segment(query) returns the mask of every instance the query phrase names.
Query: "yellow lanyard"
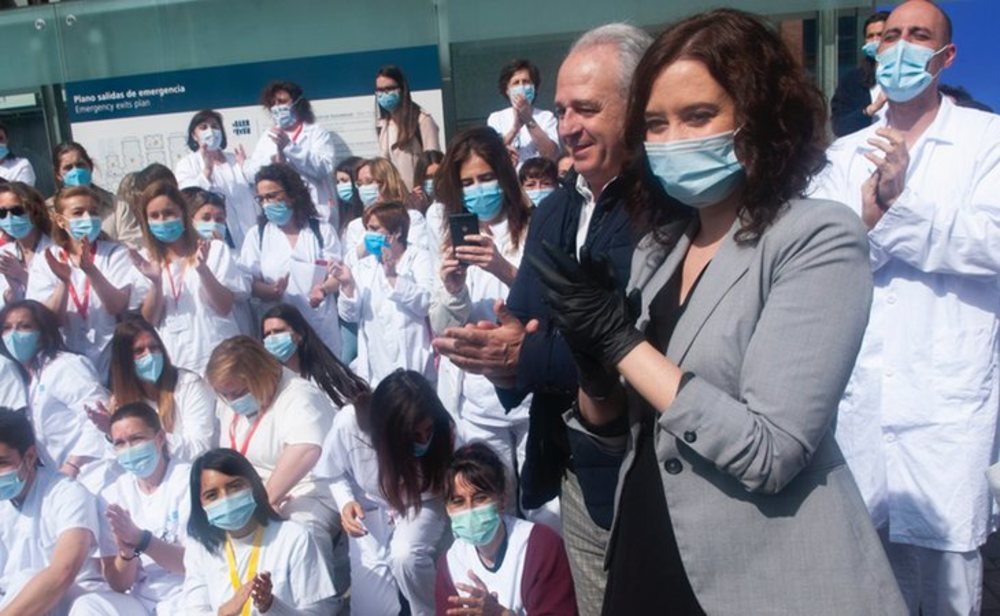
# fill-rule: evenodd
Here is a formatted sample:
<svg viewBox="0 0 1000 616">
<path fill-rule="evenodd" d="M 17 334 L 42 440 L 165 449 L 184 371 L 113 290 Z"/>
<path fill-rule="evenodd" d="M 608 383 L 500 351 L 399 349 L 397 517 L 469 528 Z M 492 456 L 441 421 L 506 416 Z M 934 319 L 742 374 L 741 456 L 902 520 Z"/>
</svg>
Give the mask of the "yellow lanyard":
<svg viewBox="0 0 1000 616">
<path fill-rule="evenodd" d="M 248 564 L 247 577 L 247 583 L 255 577 L 257 570 L 264 527 L 260 525 L 254 533 L 253 546 Z M 231 582 L 234 592 L 238 591 L 242 584 L 241 584 L 233 547 L 230 539 L 227 537 L 225 546 L 226 556 Z M 241 612 L 241 616 L 250 616 L 252 602 L 249 598 L 244 605 Z"/>
</svg>

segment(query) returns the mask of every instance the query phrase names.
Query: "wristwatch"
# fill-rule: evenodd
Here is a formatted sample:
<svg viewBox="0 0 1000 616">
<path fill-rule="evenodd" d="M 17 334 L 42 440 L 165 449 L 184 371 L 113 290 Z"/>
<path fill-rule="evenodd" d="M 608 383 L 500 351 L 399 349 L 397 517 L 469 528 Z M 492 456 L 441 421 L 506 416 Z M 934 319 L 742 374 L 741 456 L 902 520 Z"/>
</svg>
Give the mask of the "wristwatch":
<svg viewBox="0 0 1000 616">
<path fill-rule="evenodd" d="M 535 128 L 538 124 L 532 119 L 525 123 L 526 127 L 530 129 Z"/>
<path fill-rule="evenodd" d="M 133 550 L 133 558 L 137 557 L 144 553 L 148 548 L 152 538 L 152 532 L 148 530 L 143 530 L 140 537 L 140 540 Z"/>
</svg>

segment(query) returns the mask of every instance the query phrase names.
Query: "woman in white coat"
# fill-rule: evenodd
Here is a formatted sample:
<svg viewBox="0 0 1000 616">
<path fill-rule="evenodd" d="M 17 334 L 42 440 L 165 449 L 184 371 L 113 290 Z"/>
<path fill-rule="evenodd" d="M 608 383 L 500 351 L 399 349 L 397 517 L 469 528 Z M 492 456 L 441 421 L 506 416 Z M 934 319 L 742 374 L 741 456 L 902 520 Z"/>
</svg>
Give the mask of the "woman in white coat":
<svg viewBox="0 0 1000 616">
<path fill-rule="evenodd" d="M 385 203 L 372 208 L 365 213 L 367 255 L 356 262 L 352 269 L 345 264 L 336 265 L 332 271 L 339 281 L 341 293 L 339 300 L 340 316 L 344 321 L 358 323 L 358 356 L 352 364 L 353 371 L 373 385 L 398 368 L 414 370 L 434 381 L 434 368 L 427 317 L 433 283 L 432 266 L 428 251 L 410 247 L 407 241 L 410 219 L 404 206 L 399 203 Z"/>
<path fill-rule="evenodd" d="M 178 185 L 182 189 L 194 186 L 222 195 L 225 203 L 227 225 L 237 250 L 242 244 L 245 236 L 256 223 L 259 209 L 253 198 L 250 179 L 244 174 L 245 152 L 240 145 L 232 153 L 226 152 L 227 138 L 221 114 L 213 110 L 202 110 L 195 114 L 189 122 L 187 144 L 192 153 L 177 161 L 174 171 Z"/>
<path fill-rule="evenodd" d="M 334 180 L 335 164 L 335 153 L 332 135 L 325 129 L 317 125 L 311 105 L 299 85 L 291 82 L 278 81 L 269 83 L 264 89 L 261 98 L 261 103 L 270 113 L 275 126 L 262 135 L 244 169 L 247 178 L 253 178 L 262 167 L 275 163 L 287 163 L 298 173 L 309 188 L 309 192 L 322 220 L 332 223 L 336 229 L 338 222 L 337 194 Z"/>
<path fill-rule="evenodd" d="M 499 93 L 510 106 L 490 114 L 486 124 L 501 136 L 504 144 L 516 153 L 518 166 L 531 158 L 542 157 L 553 161 L 557 160 L 559 153 L 558 123 L 554 113 L 534 107 L 537 90 L 541 84 L 541 77 L 538 68 L 527 59 L 516 59 L 505 64 L 501 70 L 498 83 Z"/>
<path fill-rule="evenodd" d="M 51 222 L 41 195 L 29 185 L 19 182 L 13 182 L 8 184 L 0 183 L 0 233 L 4 242 L 0 247 L 0 307 L 8 303 L 23 299 L 28 284 L 30 268 L 35 256 L 44 252 L 51 244 L 50 236 Z"/>
<path fill-rule="evenodd" d="M 335 228 L 319 216 L 305 184 L 290 166 L 279 163 L 262 167 L 256 176 L 257 199 L 263 206 L 264 216 L 249 232 L 240 255 L 240 266 L 253 277 L 252 294 L 257 301 L 258 315 L 281 301 L 294 305 L 321 335 L 324 343 L 335 355 L 340 353 L 340 333 L 337 304 L 338 281 L 328 274 L 328 269 L 341 260 L 341 249 Z"/>
<path fill-rule="evenodd" d="M 30 186 L 34 186 L 36 180 L 36 176 L 33 167 L 28 159 L 14 155 L 11 151 L 9 145 L 9 136 L 7 128 L 3 123 L 0 123 L 0 178 L 9 182 L 22 182 Z"/>
</svg>

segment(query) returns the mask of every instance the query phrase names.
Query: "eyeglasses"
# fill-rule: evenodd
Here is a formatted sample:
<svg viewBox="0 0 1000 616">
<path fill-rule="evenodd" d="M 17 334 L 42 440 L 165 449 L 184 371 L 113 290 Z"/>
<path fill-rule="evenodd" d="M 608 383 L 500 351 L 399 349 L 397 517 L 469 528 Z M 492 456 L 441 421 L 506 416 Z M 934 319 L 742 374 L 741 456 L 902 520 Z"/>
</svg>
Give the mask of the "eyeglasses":
<svg viewBox="0 0 1000 616">
<path fill-rule="evenodd" d="M 401 90 L 400 86 L 393 86 L 389 87 L 377 88 L 375 89 L 376 93 L 388 93 Z"/>
<path fill-rule="evenodd" d="M 254 196 L 255 201 L 259 204 L 270 203 L 278 200 L 281 196 L 285 195 L 285 190 L 280 190 L 278 191 Z"/>
<path fill-rule="evenodd" d="M 22 216 L 26 214 L 26 210 L 23 206 L 19 205 L 11 208 L 0 209 L 0 219 L 6 218 L 8 214 L 15 216 Z"/>
</svg>

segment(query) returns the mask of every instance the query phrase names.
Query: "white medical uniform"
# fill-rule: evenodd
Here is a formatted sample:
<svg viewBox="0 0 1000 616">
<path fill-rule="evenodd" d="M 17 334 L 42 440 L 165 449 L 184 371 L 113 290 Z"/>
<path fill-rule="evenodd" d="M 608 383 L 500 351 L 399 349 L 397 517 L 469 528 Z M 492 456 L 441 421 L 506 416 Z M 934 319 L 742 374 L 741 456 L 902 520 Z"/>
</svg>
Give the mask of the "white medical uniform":
<svg viewBox="0 0 1000 616">
<path fill-rule="evenodd" d="M 517 134 L 510 144 L 518 153 L 518 167 L 530 158 L 540 157 L 541 155 L 526 126 L 522 126 Z M 552 112 L 533 107 L 532 112 L 532 119 L 539 126 L 558 148 L 559 140 L 557 119 Z M 488 116 L 487 125 L 492 128 L 503 138 L 513 127 L 515 123 L 515 114 L 512 107 L 508 107 L 492 113 Z"/>
<path fill-rule="evenodd" d="M 416 209 L 406 209 L 410 222 L 407 237 L 407 249 L 417 248 L 426 250 L 430 248 L 427 219 Z M 357 259 L 357 247 L 363 243 L 366 230 L 362 218 L 358 217 L 349 222 L 343 233 L 344 259 L 352 267 Z"/>
<path fill-rule="evenodd" d="M 206 299 L 206 293 L 194 264 L 184 261 L 164 265 L 162 274 L 163 316 L 157 330 L 174 365 L 188 369 L 203 376 L 212 350 L 220 343 L 227 338 L 241 334 L 231 311 L 224 315 L 217 314 Z M 232 291 L 236 299 L 246 299 L 250 294 L 247 280 L 227 245 L 220 240 L 212 240 L 207 260 L 208 267 L 220 284 Z"/>
<path fill-rule="evenodd" d="M 4 356 L 0 355 L 0 407 L 3 407 L 15 410 L 23 408 L 27 406 L 27 396 L 25 384 L 16 363 Z"/>
<path fill-rule="evenodd" d="M 1000 215 L 1000 116 L 956 106 L 945 96 L 936 117 L 911 149 L 904 191 L 868 233 L 875 289 L 868 328 L 854 369 L 839 408 L 836 435 L 877 526 L 887 524 L 891 542 L 979 559 L 977 550 L 993 527 L 992 504 L 984 471 L 997 460 L 997 416 L 1000 405 Z M 842 200 L 861 214 L 861 187 L 875 169 L 863 153 L 879 151 L 866 141 L 887 124 L 887 119 L 837 141 L 828 152 L 831 163 L 814 183 L 812 196 Z M 979 598 L 957 592 L 974 603 Z M 889 552 L 894 569 L 899 564 Z"/>
<path fill-rule="evenodd" d="M 76 294 L 76 302 L 68 289 L 67 294 L 65 319 L 61 329 L 69 350 L 85 355 L 92 363 L 103 383 L 108 381 L 111 348 L 109 347 L 119 318 L 106 311 L 99 294 L 87 283 L 88 279 L 84 271 L 70 262 L 72 287 Z M 97 249 L 93 256 L 95 266 L 112 286 L 129 294 L 128 309 L 137 309 L 151 286 L 149 281 L 133 264 L 124 245 L 106 240 L 98 240 L 94 245 Z M 45 304 L 61 282 L 51 269 L 44 254 L 40 253 L 31 263 L 26 298 Z M 66 251 L 56 246 L 46 249 L 57 259 L 64 262 Z"/>
<path fill-rule="evenodd" d="M 0 177 L 10 182 L 22 182 L 34 187 L 36 180 L 36 176 L 30 161 L 26 158 L 8 156 L 0 160 Z"/>
<path fill-rule="evenodd" d="M 456 540 L 449 549 L 444 560 L 453 583 L 471 584 L 470 570 L 484 583 L 491 593 L 496 593 L 497 602 L 518 616 L 526 614 L 523 599 L 522 583 L 531 534 L 536 524 L 509 516 L 503 516 L 507 534 L 506 545 L 500 565 L 495 571 L 489 569 L 483 564 L 475 546 L 463 540 Z"/>
<path fill-rule="evenodd" d="M 151 532 L 154 537 L 169 544 L 184 546 L 187 539 L 187 525 L 190 514 L 190 465 L 172 459 L 168 462 L 162 482 L 152 494 L 146 494 L 139 486 L 138 479 L 132 474 L 127 472 L 121 475 L 101 493 L 100 511 L 105 511 L 108 504 L 117 505 L 126 510 L 137 527 Z M 141 554 L 136 579 L 130 591 L 131 596 L 137 598 L 149 612 L 163 615 L 180 614 L 184 575 L 171 572 L 158 564 L 147 554 Z M 119 552 L 106 517 L 101 515 L 101 557 L 113 557 Z"/>
<path fill-rule="evenodd" d="M 167 433 L 167 441 L 171 455 L 180 461 L 191 462 L 201 454 L 219 444 L 219 429 L 216 411 L 217 397 L 209 385 L 196 373 L 183 369 L 178 369 L 178 379 L 173 393 L 174 401 L 174 422 L 172 431 Z M 158 411 L 158 401 L 147 399 L 144 401 L 152 408 Z"/>
<path fill-rule="evenodd" d="M 309 532 L 294 521 L 270 521 L 264 530 L 256 573 L 271 572 L 273 602 L 267 616 L 327 616 L 337 613 L 338 603 L 330 576 L 318 547 Z M 223 543 L 213 555 L 198 541 L 188 537 L 185 551 L 184 614 L 190 616 L 214 616 L 222 605 L 234 595 Z M 231 539 L 240 582 L 249 582 L 248 569 L 253 546 L 254 532 L 244 537 Z M 251 615 L 260 614 L 251 601 Z"/>
<path fill-rule="evenodd" d="M 399 612 L 398 591 L 406 598 L 414 615 L 434 615 L 434 583 L 437 549 L 449 526 L 442 499 L 426 495 L 419 512 L 411 508 L 404 515 L 392 510 L 381 494 L 377 456 L 368 436 L 359 428 L 354 407 L 348 404 L 337 414 L 325 445 L 325 457 L 317 467 L 319 475 L 335 477 L 331 487 L 339 510 L 352 500 L 357 502 L 365 509 L 365 517 L 362 521 L 369 532 L 364 537 L 350 539 L 351 575 L 352 583 L 351 600 L 352 610 L 358 614 L 394 614 Z"/>
<path fill-rule="evenodd" d="M 295 247 L 291 246 L 287 235 L 274 223 L 268 222 L 264 227 L 262 239 L 260 235 L 260 227 L 255 225 L 249 232 L 240 254 L 240 266 L 254 278 L 272 283 L 291 272 L 289 283 L 282 300 L 296 307 L 334 355 L 340 355 L 341 344 L 336 295 L 330 294 L 315 309 L 309 305 L 309 296 L 313 282 L 321 282 L 326 276 L 326 266 L 342 259 L 340 243 L 334 228 L 324 221 L 318 221 L 318 227 L 321 238 L 317 238 L 312 228 L 308 224 L 299 230 Z M 256 300 L 259 323 L 260 317 L 275 303 Z"/>
<path fill-rule="evenodd" d="M 34 255 L 30 264 L 25 264 L 26 270 L 29 274 L 28 282 L 30 285 L 30 276 L 31 266 L 34 262 L 34 256 L 40 256 L 44 261 L 44 256 L 43 251 L 53 245 L 51 239 L 45 235 L 41 235 L 36 246 Z M 9 241 L 0 247 L 0 254 L 13 256 L 23 264 L 25 260 L 23 252 L 19 244 L 15 241 Z M 8 303 L 5 297 L 6 293 L 10 286 L 6 276 L 0 274 L 0 310 Z M 11 299 L 13 301 L 19 299 L 23 299 L 23 294 L 26 289 L 22 288 L 17 290 L 22 294 Z"/>
<path fill-rule="evenodd" d="M 374 387 L 386 376 L 399 368 L 418 371 L 433 383 L 435 379 L 430 330 L 427 319 L 434 278 L 430 257 L 425 250 L 406 249 L 396 266 L 397 276 L 395 286 L 390 286 L 381 263 L 372 255 L 368 255 L 356 262 L 352 272 L 355 283 L 354 296 L 348 297 L 342 292 L 339 299 L 340 318 L 348 322 L 358 323 L 358 355 L 351 365 L 351 369 Z"/>
<path fill-rule="evenodd" d="M 39 467 L 34 482 L 20 508 L 14 506 L 11 501 L 0 501 L 0 605 L 0 609 L 15 598 L 20 591 L 38 573 L 52 564 L 52 556 L 60 535 L 69 530 L 82 529 L 89 531 L 92 537 L 93 556 L 86 559 L 77 574 L 74 585 L 68 590 L 52 613 L 59 615 L 100 616 L 122 614 L 147 614 L 139 602 L 129 596 L 111 591 L 104 581 L 97 558 L 98 511 L 95 497 L 80 484 L 48 468 Z"/>
<path fill-rule="evenodd" d="M 245 236 L 256 223 L 261 211 L 255 200 L 252 186 L 252 178 L 248 178 L 232 153 L 224 152 L 225 163 L 214 165 L 210 179 L 204 175 L 204 158 L 198 150 L 178 160 L 174 172 L 180 188 L 197 187 L 207 191 L 219 194 L 225 198 L 226 223 L 237 250 L 242 246 Z"/>
<path fill-rule="evenodd" d="M 336 165 L 334 142 L 331 134 L 325 129 L 315 124 L 301 123 L 298 128 L 289 133 L 290 143 L 283 151 L 285 161 L 297 171 L 309 189 L 313 201 L 323 220 L 329 222 L 337 229 L 339 214 L 337 208 L 332 206 L 338 202 L 333 177 Z M 260 138 L 251 157 L 245 162 L 244 171 L 247 178 L 253 185 L 257 172 L 264 166 L 272 164 L 272 157 L 278 153 L 277 147 L 266 131 Z"/>
</svg>

